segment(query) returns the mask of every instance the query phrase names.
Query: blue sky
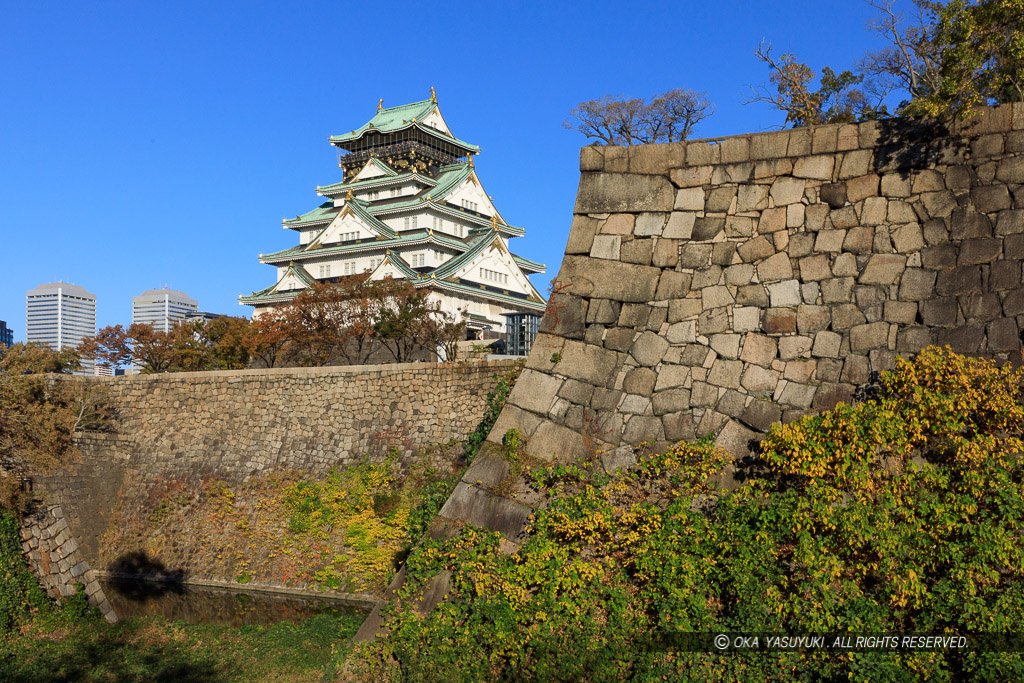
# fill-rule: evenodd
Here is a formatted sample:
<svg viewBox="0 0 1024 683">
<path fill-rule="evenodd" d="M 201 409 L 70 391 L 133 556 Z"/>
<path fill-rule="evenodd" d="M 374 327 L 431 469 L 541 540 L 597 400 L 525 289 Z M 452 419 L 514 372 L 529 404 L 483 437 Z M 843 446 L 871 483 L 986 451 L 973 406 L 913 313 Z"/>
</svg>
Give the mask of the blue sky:
<svg viewBox="0 0 1024 683">
<path fill-rule="evenodd" d="M 98 295 L 98 326 L 130 322 L 132 295 L 166 284 L 191 294 L 205 311 L 249 315 L 236 296 L 273 284 L 274 268 L 258 264 L 257 255 L 297 244 L 295 232 L 282 230 L 279 221 L 317 206 L 316 186 L 341 180 L 335 154 L 326 137 L 358 127 L 373 115 L 379 97 L 389 106 L 427 98 L 431 85 L 456 136 L 482 146 L 476 165 L 484 185 L 507 220 L 527 228 L 527 236 L 512 241 L 512 251 L 548 264 L 548 274 L 533 279 L 542 292 L 558 269 L 571 220 L 583 136 L 560 126 L 573 104 L 609 93 L 645 97 L 681 86 L 708 92 L 718 112 L 697 129 L 696 138 L 778 128 L 784 116 L 763 105 L 742 105 L 751 84 L 766 83 L 768 72 L 752 53 L 763 38 L 773 43 L 777 52 L 791 51 L 817 71 L 824 65 L 845 69 L 880 42 L 863 26 L 874 10 L 860 0 L 814 1 L 432 3 L 296 2 L 50 3 L 0 2 L 0 191 L 0 233 L 5 273 L 0 286 L 0 316 L 24 339 L 25 290 L 59 279 L 81 285 Z"/>
</svg>

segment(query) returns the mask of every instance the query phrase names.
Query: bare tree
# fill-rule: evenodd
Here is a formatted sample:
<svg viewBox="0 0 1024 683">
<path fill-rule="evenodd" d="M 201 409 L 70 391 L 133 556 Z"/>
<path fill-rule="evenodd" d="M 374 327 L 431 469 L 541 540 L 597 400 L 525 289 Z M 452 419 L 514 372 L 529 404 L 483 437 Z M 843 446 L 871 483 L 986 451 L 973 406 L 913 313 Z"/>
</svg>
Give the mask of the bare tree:
<svg viewBox="0 0 1024 683">
<path fill-rule="evenodd" d="M 675 89 L 654 97 L 649 103 L 639 99 L 628 99 L 622 96 L 606 96 L 579 104 L 570 111 L 570 118 L 562 123 L 565 128 L 578 131 L 598 143 L 610 145 L 626 145 L 681 141 L 687 138 L 697 124 L 714 113 L 714 107 L 706 94 L 687 89 Z"/>
<path fill-rule="evenodd" d="M 868 4 L 879 12 L 878 16 L 867 23 L 868 28 L 886 39 L 891 44 L 880 50 L 866 54 L 857 64 L 858 71 L 869 78 L 874 88 L 886 95 L 897 89 L 903 89 L 913 98 L 925 97 L 934 92 L 940 87 L 941 79 L 940 69 L 941 55 L 930 35 L 930 28 L 934 22 L 936 3 L 925 0 L 914 0 L 916 11 L 913 21 L 908 24 L 903 15 L 894 9 L 895 0 L 867 0 Z"/>
</svg>

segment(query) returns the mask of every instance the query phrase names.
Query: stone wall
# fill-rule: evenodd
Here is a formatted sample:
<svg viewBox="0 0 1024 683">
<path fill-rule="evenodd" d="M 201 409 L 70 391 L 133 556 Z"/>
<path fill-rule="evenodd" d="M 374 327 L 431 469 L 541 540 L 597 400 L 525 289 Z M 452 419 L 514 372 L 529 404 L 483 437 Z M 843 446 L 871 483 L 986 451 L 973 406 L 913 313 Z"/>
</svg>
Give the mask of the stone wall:
<svg viewBox="0 0 1024 683">
<path fill-rule="evenodd" d="M 629 147 L 587 147 L 581 151 L 581 181 L 566 251 L 540 335 L 523 373 L 490 438 L 495 442 L 511 426 L 525 433 L 535 455 L 567 457 L 604 447 L 651 442 L 667 443 L 718 432 L 719 443 L 738 455 L 752 438 L 773 424 L 849 401 L 872 372 L 890 368 L 896 354 L 912 354 L 930 344 L 950 345 L 957 352 L 1020 361 L 1020 330 L 1024 328 L 1024 103 L 988 109 L 952 129 L 901 121 L 824 126 L 685 143 Z"/>
<path fill-rule="evenodd" d="M 874 372 L 890 368 L 897 354 L 911 355 L 930 344 L 948 344 L 959 352 L 1021 362 L 1020 332 L 1024 327 L 1024 103 L 985 110 L 951 129 L 902 121 L 823 126 L 691 142 L 629 147 L 584 147 L 581 153 L 581 181 L 564 257 L 541 328 L 524 370 L 482 449 L 431 526 L 434 537 L 453 535 L 466 522 L 502 533 L 501 552 L 513 552 L 522 538 L 538 497 L 522 484 L 510 488 L 510 466 L 500 444 L 508 429 L 520 431 L 532 455 L 553 461 L 598 456 L 607 471 L 634 462 L 632 448 L 649 441 L 655 448 L 715 432 L 716 443 L 740 458 L 769 426 L 849 401 Z M 430 610 L 448 592 L 443 572 L 423 592 L 418 610 Z M 365 621 L 356 640 L 373 639 L 383 625 L 382 602 Z M 392 597 L 405 580 L 400 572 L 389 588 Z"/>
<path fill-rule="evenodd" d="M 170 483 L 193 490 L 212 479 L 236 486 L 264 473 L 287 470 L 318 476 L 361 459 L 380 461 L 392 447 L 405 459 L 428 445 L 462 438 L 476 427 L 484 412 L 487 393 L 495 386 L 494 376 L 506 370 L 513 361 L 478 361 L 452 364 L 419 363 L 350 367 L 306 368 L 169 374 L 84 379 L 105 389 L 118 414 L 115 434 L 84 434 L 76 440 L 83 457 L 72 468 L 35 479 L 48 504 L 61 508 L 84 558 L 96 568 L 107 569 L 99 546 L 116 505 L 123 515 L 146 517 L 160 501 L 155 486 Z"/>
<path fill-rule="evenodd" d="M 83 584 L 89 604 L 97 607 L 109 622 L 117 621 L 117 616 L 108 601 L 93 570 L 85 559 L 65 519 L 62 508 L 55 505 L 40 505 L 23 517 L 21 527 L 22 548 L 40 582 L 49 595 L 54 598 L 67 597 L 75 594 L 77 583 Z"/>
</svg>

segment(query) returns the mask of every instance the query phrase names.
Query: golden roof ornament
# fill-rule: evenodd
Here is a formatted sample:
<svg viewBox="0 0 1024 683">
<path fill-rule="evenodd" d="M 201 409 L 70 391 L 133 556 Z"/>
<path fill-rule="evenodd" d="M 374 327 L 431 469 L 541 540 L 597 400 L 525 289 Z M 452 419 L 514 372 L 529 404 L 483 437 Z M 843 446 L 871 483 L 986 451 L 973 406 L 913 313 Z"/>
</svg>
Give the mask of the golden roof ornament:
<svg viewBox="0 0 1024 683">
<path fill-rule="evenodd" d="M 498 231 L 498 227 L 496 219 L 496 216 L 492 216 L 491 223 L 491 225 L 494 231 Z"/>
<path fill-rule="evenodd" d="M 383 98 L 380 98 L 377 109 L 378 113 L 379 112 L 382 110 L 383 106 Z"/>
<path fill-rule="evenodd" d="M 430 99 L 435 103 L 437 102 L 436 94 L 433 86 L 431 86 L 430 89 L 431 95 Z"/>
<path fill-rule="evenodd" d="M 352 188 L 349 188 L 345 198 L 347 202 L 353 199 L 353 193 Z"/>
</svg>

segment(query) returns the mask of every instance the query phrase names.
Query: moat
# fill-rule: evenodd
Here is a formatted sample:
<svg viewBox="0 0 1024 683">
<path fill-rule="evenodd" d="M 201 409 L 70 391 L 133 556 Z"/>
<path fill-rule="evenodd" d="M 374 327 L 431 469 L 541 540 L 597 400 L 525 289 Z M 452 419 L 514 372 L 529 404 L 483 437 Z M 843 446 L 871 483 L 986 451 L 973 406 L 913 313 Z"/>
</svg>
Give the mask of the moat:
<svg viewBox="0 0 1024 683">
<path fill-rule="evenodd" d="M 233 627 L 250 626 L 266 626 L 282 622 L 298 624 L 313 616 L 328 614 L 336 616 L 367 613 L 370 608 L 327 597 L 286 595 L 254 590 L 241 590 L 176 583 L 168 583 L 107 577 L 100 580 L 104 592 L 119 618 L 157 616 L 170 621 L 182 621 L 194 624 L 215 624 Z"/>
</svg>

